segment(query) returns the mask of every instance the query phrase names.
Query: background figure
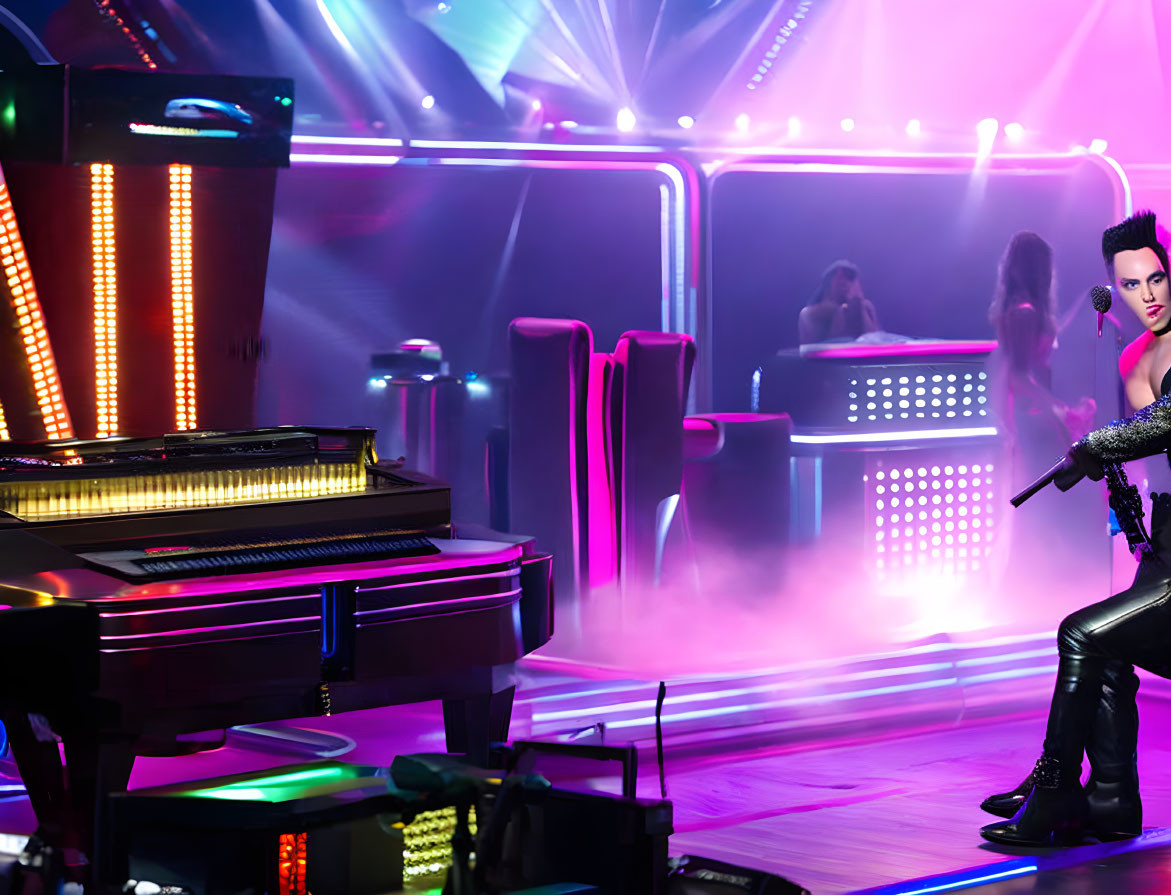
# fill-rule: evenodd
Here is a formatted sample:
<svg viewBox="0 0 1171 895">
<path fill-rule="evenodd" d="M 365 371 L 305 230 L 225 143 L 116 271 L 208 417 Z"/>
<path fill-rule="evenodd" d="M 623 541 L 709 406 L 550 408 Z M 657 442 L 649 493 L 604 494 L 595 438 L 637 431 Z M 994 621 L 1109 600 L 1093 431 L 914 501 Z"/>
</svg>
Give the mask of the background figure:
<svg viewBox="0 0 1171 895">
<path fill-rule="evenodd" d="M 1053 250 L 1043 238 L 1029 230 L 1013 234 L 999 263 L 997 286 L 989 313 L 999 345 L 990 362 L 993 407 L 1009 461 L 1011 487 L 1004 496 L 1007 542 L 1001 595 L 1011 601 L 1033 591 L 1036 582 L 1065 582 L 1072 570 L 1079 570 L 1081 551 L 1096 538 L 1098 493 L 1089 487 L 1073 496 L 1080 506 L 1071 507 L 1071 495 L 1061 495 L 1053 488 L 1032 499 L 1027 513 L 1012 511 L 1006 501 L 1062 457 L 1071 444 L 1091 429 L 1096 406 L 1091 398 L 1083 398 L 1072 407 L 1055 396 L 1051 389 L 1050 356 L 1056 344 L 1055 283 Z M 1086 599 L 1075 587 L 1069 591 L 1072 607 Z"/>
<path fill-rule="evenodd" d="M 830 265 L 823 274 L 820 287 L 800 313 L 798 323 L 798 339 L 801 344 L 815 343 L 833 340 L 854 339 L 865 333 L 874 332 L 880 330 L 874 305 L 864 297 L 858 267 L 850 261 L 840 260 Z"/>
<path fill-rule="evenodd" d="M 1028 230 L 1014 233 L 1000 261 L 997 288 L 989 314 L 999 345 L 991 363 L 994 376 L 994 402 L 1003 430 L 1009 438 L 1014 462 L 1013 484 L 1023 484 L 1033 479 L 1065 451 L 1072 442 L 1089 431 L 1096 407 L 1092 399 L 1084 397 L 1073 407 L 1056 398 L 1051 389 L 1050 357 L 1056 342 L 1057 329 L 1054 311 L 1055 278 L 1052 248 L 1042 237 Z"/>
</svg>

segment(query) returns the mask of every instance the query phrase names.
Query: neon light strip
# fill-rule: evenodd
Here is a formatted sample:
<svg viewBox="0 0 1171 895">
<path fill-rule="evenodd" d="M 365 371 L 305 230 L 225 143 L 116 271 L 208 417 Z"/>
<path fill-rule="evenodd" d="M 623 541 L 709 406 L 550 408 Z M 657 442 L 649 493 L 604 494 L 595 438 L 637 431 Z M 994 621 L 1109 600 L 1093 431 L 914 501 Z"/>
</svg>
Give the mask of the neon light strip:
<svg viewBox="0 0 1171 895">
<path fill-rule="evenodd" d="M 996 880 L 1013 878 L 1036 873 L 1039 869 L 1037 864 L 1029 864 L 1001 872 L 976 876 L 967 876 L 931 886 L 911 889 L 905 889 L 897 887 L 885 890 L 893 895 L 926 895 L 932 893 L 957 890 Z"/>
<path fill-rule="evenodd" d="M 66 439 L 74 437 L 64 401 L 53 355 L 29 265 L 6 184 L 0 182 L 0 264 L 9 289 L 21 339 L 32 376 L 34 392 L 48 439 Z"/>
<path fill-rule="evenodd" d="M 948 160 L 974 162 L 980 155 L 974 152 L 944 152 L 800 148 L 764 145 L 760 146 L 723 146 L 689 147 L 693 151 L 707 155 L 750 156 L 768 156 L 790 160 L 809 159 L 839 159 L 926 160 Z M 1063 153 L 995 153 L 990 158 L 994 160 L 1059 164 L 1085 158 L 1088 154 L 1083 151 L 1071 151 Z M 739 164 L 734 160 L 730 164 Z"/>
<path fill-rule="evenodd" d="M 99 612 L 99 618 L 114 618 L 119 619 L 134 616 L 152 616 L 163 613 L 186 612 L 194 612 L 206 610 L 221 610 L 225 608 L 225 604 L 221 602 L 210 604 L 191 605 L 143 610 L 120 612 Z M 248 605 L 268 604 L 299 600 L 320 600 L 320 591 L 298 595 L 282 597 L 267 597 L 263 599 L 234 601 L 230 604 L 232 608 Z"/>
<path fill-rule="evenodd" d="M 250 592 L 363 580 L 404 577 L 408 575 L 432 575 L 446 572 L 521 560 L 520 546 L 501 543 L 501 547 L 490 552 L 445 552 L 434 556 L 380 560 L 350 564 L 340 568 L 336 565 L 211 576 L 201 579 L 141 584 L 105 600 L 104 605 L 116 607 L 119 601 L 161 596 L 176 597 L 207 596 L 224 593 L 242 594 Z"/>
<path fill-rule="evenodd" d="M 483 608 L 491 608 L 495 605 L 503 605 L 517 602 L 512 598 L 519 597 L 522 591 L 520 587 L 512 590 L 504 592 L 455 598 L 445 600 L 429 601 L 375 609 L 357 611 L 353 612 L 355 618 L 366 616 L 379 616 L 395 618 L 411 610 L 424 609 L 440 609 L 451 606 L 487 603 L 491 604 Z M 443 611 L 430 613 L 429 617 L 447 614 Z M 381 624 L 381 621 L 375 620 L 373 624 Z M 359 629 L 365 625 L 358 624 Z"/>
<path fill-rule="evenodd" d="M 280 618 L 248 622 L 163 630 L 145 633 L 121 635 L 102 635 L 98 638 L 103 643 L 107 642 L 149 639 L 159 639 L 194 634 L 235 631 L 251 628 L 284 626 L 308 622 L 320 622 L 320 614 L 302 617 Z"/>
<path fill-rule="evenodd" d="M 320 136 L 308 136 L 294 135 L 291 139 L 291 143 L 346 146 L 402 147 L 403 140 L 395 138 L 334 137 Z"/>
<path fill-rule="evenodd" d="M 1112 157 L 1095 153 L 1094 157 L 1112 169 L 1118 178 L 1123 190 L 1123 200 L 1121 212 L 1121 217 L 1130 217 L 1133 213 L 1133 202 L 1132 191 L 1129 179 L 1121 165 Z"/>
<path fill-rule="evenodd" d="M 131 132 L 137 134 L 181 137 L 234 139 L 240 136 L 239 132 L 225 129 L 203 129 L 188 127 L 158 125 L 136 122 L 132 122 L 127 125 Z"/>
<path fill-rule="evenodd" d="M 401 160 L 401 156 L 361 155 L 323 154 L 301 153 L 290 153 L 290 162 L 305 163 L 382 165 L 384 166 L 397 164 Z"/>
<path fill-rule="evenodd" d="M 696 702 L 706 702 L 758 693 L 771 693 L 779 690 L 800 688 L 808 685 L 808 681 L 804 679 L 690 693 L 670 698 L 671 705 Z M 947 661 L 928 664 L 835 675 L 819 679 L 816 684 L 820 687 L 826 687 L 833 684 L 925 673 L 952 670 L 955 663 Z M 656 699 L 638 699 L 626 702 L 600 706 L 590 706 L 589 711 L 599 713 L 623 712 L 655 708 Z M 533 721 L 549 721 L 573 718 L 580 714 L 580 710 L 557 710 L 533 713 Z M 955 680 L 950 674 L 945 680 Z"/>
<path fill-rule="evenodd" d="M 965 340 L 943 341 L 926 340 L 879 345 L 851 344 L 803 349 L 799 352 L 803 358 L 871 358 L 897 356 L 945 356 L 965 354 L 988 354 L 995 350 L 998 343 L 994 340 Z"/>
<path fill-rule="evenodd" d="M 113 165 L 96 163 L 91 166 L 91 213 L 92 227 L 94 342 L 95 362 L 96 438 L 104 438 L 116 434 L 118 429 L 118 369 L 116 320 L 117 298 L 114 215 L 113 205 L 114 179 Z"/>
<path fill-rule="evenodd" d="M 197 425 L 194 338 L 195 340 L 192 273 L 192 249 L 191 166 L 174 164 L 170 168 L 170 234 L 172 295 L 176 425 L 176 431 L 195 429 Z"/>
<path fill-rule="evenodd" d="M 634 154 L 662 153 L 666 151 L 663 147 L 622 145 L 618 144 L 561 144 L 522 142 L 413 140 L 408 143 L 413 148 L 471 150 L 534 151 L 569 152 L 596 152 Z"/>
<path fill-rule="evenodd" d="M 849 433 L 820 435 L 806 434 L 795 434 L 790 437 L 793 443 L 817 444 L 867 443 L 966 438 L 997 435 L 997 430 L 994 426 L 965 428 L 930 430 L 918 430 L 872 433 Z"/>
</svg>

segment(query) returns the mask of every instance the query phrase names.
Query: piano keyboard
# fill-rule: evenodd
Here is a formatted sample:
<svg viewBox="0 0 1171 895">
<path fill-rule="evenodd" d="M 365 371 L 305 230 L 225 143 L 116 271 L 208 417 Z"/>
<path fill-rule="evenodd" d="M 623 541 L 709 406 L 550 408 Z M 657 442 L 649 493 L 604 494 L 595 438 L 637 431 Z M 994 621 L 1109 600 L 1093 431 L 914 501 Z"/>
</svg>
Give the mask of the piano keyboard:
<svg viewBox="0 0 1171 895">
<path fill-rule="evenodd" d="M 79 554 L 82 559 L 127 579 L 138 580 L 240 573 L 312 565 L 431 555 L 440 552 L 426 537 L 415 535 L 382 535 L 366 537 L 345 537 L 314 542 L 280 542 L 231 547 L 103 551 Z"/>
</svg>

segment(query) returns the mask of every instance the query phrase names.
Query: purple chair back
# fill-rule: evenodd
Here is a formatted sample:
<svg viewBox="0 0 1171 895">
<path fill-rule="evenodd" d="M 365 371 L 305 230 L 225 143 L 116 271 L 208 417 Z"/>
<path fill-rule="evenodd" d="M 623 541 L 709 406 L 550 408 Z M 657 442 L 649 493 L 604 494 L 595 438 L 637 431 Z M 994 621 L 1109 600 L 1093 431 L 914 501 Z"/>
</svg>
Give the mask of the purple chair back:
<svg viewBox="0 0 1171 895">
<path fill-rule="evenodd" d="M 649 331 L 633 331 L 622 334 L 613 355 L 613 370 L 609 396 L 610 435 L 619 574 L 623 586 L 656 584 L 659 575 L 663 542 L 681 492 L 683 464 L 683 424 L 691 375 L 696 355 L 694 341 L 687 335 Z"/>
<path fill-rule="evenodd" d="M 582 588 L 588 554 L 587 457 L 586 397 L 592 338 L 590 327 L 579 321 L 566 319 L 518 318 L 511 322 L 509 333 L 511 381 L 508 460 L 509 530 L 535 537 L 539 549 L 552 554 L 556 601 L 559 609 L 574 606 Z"/>
</svg>

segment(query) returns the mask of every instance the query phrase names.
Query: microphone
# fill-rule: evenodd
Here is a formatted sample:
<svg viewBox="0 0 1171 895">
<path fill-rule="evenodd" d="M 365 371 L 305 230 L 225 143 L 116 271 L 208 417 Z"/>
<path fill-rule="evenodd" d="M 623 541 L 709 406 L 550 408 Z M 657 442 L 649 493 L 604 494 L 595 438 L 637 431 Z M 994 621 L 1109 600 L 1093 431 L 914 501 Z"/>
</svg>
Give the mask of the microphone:
<svg viewBox="0 0 1171 895">
<path fill-rule="evenodd" d="M 1098 315 L 1098 337 L 1102 336 L 1103 323 L 1104 315 L 1110 310 L 1112 303 L 1112 296 L 1109 288 L 1101 285 L 1097 285 L 1091 288 L 1091 301 L 1094 308 Z"/>
</svg>

